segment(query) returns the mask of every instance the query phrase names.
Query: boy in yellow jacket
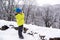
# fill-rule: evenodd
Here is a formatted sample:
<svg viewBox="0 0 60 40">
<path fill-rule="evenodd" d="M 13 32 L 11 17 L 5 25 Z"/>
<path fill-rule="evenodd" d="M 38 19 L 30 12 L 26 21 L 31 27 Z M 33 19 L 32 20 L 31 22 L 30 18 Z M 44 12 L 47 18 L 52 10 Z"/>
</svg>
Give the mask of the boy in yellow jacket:
<svg viewBox="0 0 60 40">
<path fill-rule="evenodd" d="M 17 24 L 19 28 L 18 31 L 19 38 L 24 39 L 24 38 L 22 34 L 24 21 L 24 12 L 23 14 L 22 9 L 18 8 L 16 8 L 16 12 L 17 12 L 15 16 Z"/>
</svg>

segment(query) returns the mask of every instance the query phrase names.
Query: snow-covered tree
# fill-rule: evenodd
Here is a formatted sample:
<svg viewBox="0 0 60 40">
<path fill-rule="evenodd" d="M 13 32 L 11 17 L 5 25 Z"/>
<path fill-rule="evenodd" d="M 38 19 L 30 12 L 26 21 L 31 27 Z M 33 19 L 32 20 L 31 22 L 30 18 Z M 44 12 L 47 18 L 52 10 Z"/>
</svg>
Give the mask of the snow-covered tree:
<svg viewBox="0 0 60 40">
<path fill-rule="evenodd" d="M 42 13 L 42 19 L 44 20 L 46 28 L 47 27 L 49 27 L 53 25 L 54 23 L 55 21 L 56 23 L 56 17 L 55 19 L 56 15 L 56 13 L 52 10 L 55 9 L 51 6 L 50 8 L 50 6 L 45 9 L 45 14 L 43 15 Z"/>
</svg>

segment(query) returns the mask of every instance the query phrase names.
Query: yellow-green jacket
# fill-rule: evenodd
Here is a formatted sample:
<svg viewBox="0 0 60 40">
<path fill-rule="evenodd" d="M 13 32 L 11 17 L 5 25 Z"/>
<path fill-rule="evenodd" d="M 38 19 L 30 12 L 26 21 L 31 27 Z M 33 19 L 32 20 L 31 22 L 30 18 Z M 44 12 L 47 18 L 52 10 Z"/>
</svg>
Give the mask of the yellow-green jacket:
<svg viewBox="0 0 60 40">
<path fill-rule="evenodd" d="M 18 26 L 20 26 L 24 24 L 24 13 L 17 13 L 15 16 L 17 23 Z"/>
</svg>

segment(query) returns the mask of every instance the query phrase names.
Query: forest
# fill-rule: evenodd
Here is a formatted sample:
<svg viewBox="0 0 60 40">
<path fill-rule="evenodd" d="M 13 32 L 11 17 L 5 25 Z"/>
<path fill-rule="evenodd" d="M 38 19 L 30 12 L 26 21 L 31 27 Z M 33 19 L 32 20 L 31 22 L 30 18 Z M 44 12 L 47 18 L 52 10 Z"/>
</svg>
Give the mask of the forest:
<svg viewBox="0 0 60 40">
<path fill-rule="evenodd" d="M 33 1 L 35 0 L 30 1 L 24 0 L 23 1 L 24 3 L 20 5 L 20 1 L 17 1 L 17 2 L 14 0 L 0 0 L 0 19 L 5 20 L 11 21 L 15 21 L 15 14 L 16 12 L 12 9 L 18 7 L 22 9 L 25 15 L 25 23 L 28 24 L 39 25 L 37 26 L 48 27 L 56 28 L 60 29 L 60 4 L 53 5 L 49 5 L 37 6 L 37 3 Z"/>
</svg>

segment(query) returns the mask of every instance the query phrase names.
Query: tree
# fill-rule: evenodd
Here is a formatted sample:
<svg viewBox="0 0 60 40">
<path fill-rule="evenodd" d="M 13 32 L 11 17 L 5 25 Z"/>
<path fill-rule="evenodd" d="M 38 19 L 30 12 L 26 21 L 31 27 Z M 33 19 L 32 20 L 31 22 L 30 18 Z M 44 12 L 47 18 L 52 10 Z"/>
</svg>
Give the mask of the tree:
<svg viewBox="0 0 60 40">
<path fill-rule="evenodd" d="M 48 27 L 52 26 L 54 22 L 56 22 L 56 18 L 55 18 L 56 17 L 56 13 L 54 13 L 54 11 L 52 11 L 53 9 L 51 11 L 49 7 L 47 7 L 47 10 L 44 11 L 46 12 L 45 16 L 42 17 L 45 23 L 45 26 Z M 52 8 L 53 8 L 53 7 Z"/>
<path fill-rule="evenodd" d="M 29 12 L 31 11 L 31 7 L 32 5 L 36 5 L 36 1 L 34 0 L 23 0 L 24 4 L 23 3 L 22 9 L 25 14 L 25 22 L 28 23 L 27 21 L 29 18 L 30 13 Z"/>
</svg>

